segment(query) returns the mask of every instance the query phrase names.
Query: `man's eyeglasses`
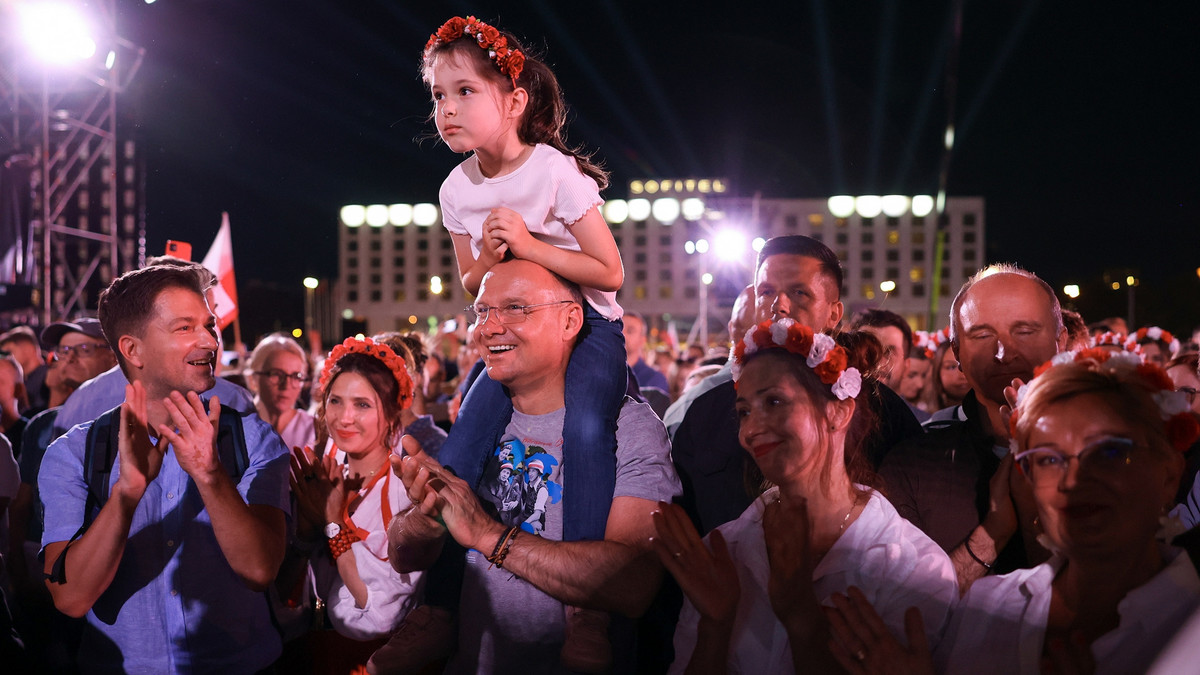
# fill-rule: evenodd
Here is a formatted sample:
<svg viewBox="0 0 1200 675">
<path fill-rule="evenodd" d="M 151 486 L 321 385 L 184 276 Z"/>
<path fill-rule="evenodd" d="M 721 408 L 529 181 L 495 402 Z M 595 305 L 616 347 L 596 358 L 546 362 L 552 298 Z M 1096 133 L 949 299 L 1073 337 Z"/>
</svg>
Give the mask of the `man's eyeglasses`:
<svg viewBox="0 0 1200 675">
<path fill-rule="evenodd" d="M 106 350 L 111 350 L 109 345 L 101 343 L 83 343 L 74 346 L 60 345 L 54 348 L 53 352 L 57 358 L 64 359 L 69 359 L 72 354 L 76 354 L 81 358 L 87 358 Z"/>
<path fill-rule="evenodd" d="M 276 369 L 272 369 L 266 371 L 256 372 L 255 374 L 266 378 L 278 384 L 284 382 L 298 386 L 302 385 L 308 378 L 302 373 L 297 372 L 293 373 L 289 373 Z"/>
<path fill-rule="evenodd" d="M 464 308 L 468 321 L 473 324 L 481 324 L 486 323 L 488 316 L 493 313 L 496 319 L 502 324 L 512 324 L 525 321 L 529 314 L 535 309 L 575 302 L 572 300 L 562 300 L 550 302 L 524 305 L 511 304 L 500 307 L 493 307 L 485 305 L 475 305 Z"/>
<path fill-rule="evenodd" d="M 1132 460 L 1132 454 L 1136 446 L 1134 440 L 1118 437 L 1110 437 L 1095 442 L 1087 446 L 1077 455 L 1068 454 L 1054 448 L 1047 447 L 1033 448 L 1018 453 L 1013 457 L 1024 473 L 1035 486 L 1057 485 L 1066 473 L 1071 460 L 1079 461 L 1079 472 L 1089 472 L 1094 476 L 1105 477 L 1121 472 Z"/>
</svg>

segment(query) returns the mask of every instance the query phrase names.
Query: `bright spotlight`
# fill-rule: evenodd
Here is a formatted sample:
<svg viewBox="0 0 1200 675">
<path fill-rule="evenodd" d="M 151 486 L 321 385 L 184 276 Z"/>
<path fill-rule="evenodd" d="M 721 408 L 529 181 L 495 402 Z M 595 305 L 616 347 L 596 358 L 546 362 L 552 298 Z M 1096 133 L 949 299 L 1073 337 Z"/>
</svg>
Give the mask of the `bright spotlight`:
<svg viewBox="0 0 1200 675">
<path fill-rule="evenodd" d="M 891 280 L 885 280 L 880 283 L 880 290 L 885 293 L 889 293 L 894 291 L 896 287 L 896 283 Z"/>
<path fill-rule="evenodd" d="M 1080 294 L 1080 289 L 1078 285 L 1074 284 L 1064 285 L 1063 291 L 1066 296 L 1073 299 L 1078 298 Z"/>
<path fill-rule="evenodd" d="M 652 212 L 654 217 L 659 223 L 666 224 L 672 224 L 677 220 L 680 214 L 680 205 L 679 200 L 672 198 L 661 198 L 654 201 L 652 207 Z"/>
<path fill-rule="evenodd" d="M 923 218 L 933 211 L 934 201 L 930 195 L 916 195 L 912 197 L 911 206 L 913 216 Z"/>
<path fill-rule="evenodd" d="M 606 201 L 603 207 L 603 215 L 606 221 L 612 224 L 620 224 L 626 221 L 629 216 L 629 208 L 628 204 L 625 200 L 617 199 Z"/>
<path fill-rule="evenodd" d="M 699 198 L 687 198 L 682 201 L 681 206 L 682 213 L 685 219 L 689 221 L 696 221 L 703 217 L 705 209 L 705 204 L 703 200 Z"/>
<path fill-rule="evenodd" d="M 747 245 L 745 236 L 738 230 L 724 229 L 717 232 L 714 238 L 713 245 L 716 256 L 723 261 L 732 262 L 742 259 L 746 252 Z"/>
<path fill-rule="evenodd" d="M 346 320 L 352 320 L 355 315 L 353 309 L 347 308 L 342 311 L 342 318 Z"/>
<path fill-rule="evenodd" d="M 704 285 L 711 285 L 714 279 L 712 274 L 706 272 L 701 276 L 701 280 Z"/>
<path fill-rule="evenodd" d="M 440 295 L 443 290 L 443 285 L 440 276 L 431 276 L 430 283 L 430 291 L 435 295 Z"/>
<path fill-rule="evenodd" d="M 882 197 L 881 204 L 883 212 L 887 217 L 897 218 L 901 216 L 908 210 L 910 202 L 909 197 L 902 195 L 886 195 Z"/>
<path fill-rule="evenodd" d="M 413 208 L 411 204 L 399 203 L 401 204 L 393 204 L 388 207 L 388 217 L 391 224 L 395 226 L 406 226 L 412 223 L 413 215 Z"/>
<path fill-rule="evenodd" d="M 697 252 L 702 254 L 707 252 L 709 249 L 709 242 L 705 239 L 700 239 L 695 242 L 695 249 Z"/>
<path fill-rule="evenodd" d="M 882 199 L 876 195 L 865 195 L 855 198 L 855 209 L 860 217 L 869 219 L 878 216 L 882 211 Z"/>
<path fill-rule="evenodd" d="M 112 70 L 115 65 L 116 57 L 116 52 L 110 50 L 107 55 L 105 59 L 105 70 Z"/>
<path fill-rule="evenodd" d="M 297 339 L 303 336 L 303 330 L 299 328 L 296 328 L 292 330 L 292 336 Z"/>
<path fill-rule="evenodd" d="M 366 206 L 366 223 L 372 227 L 381 227 L 387 224 L 389 215 L 387 206 L 380 204 Z"/>
<path fill-rule="evenodd" d="M 1126 284 L 1131 287 L 1138 285 L 1138 280 L 1133 276 L 1126 276 Z"/>
<path fill-rule="evenodd" d="M 426 227 L 431 226 L 437 222 L 439 215 L 437 206 L 431 203 L 420 203 L 413 206 L 413 223 L 419 226 Z"/>
<path fill-rule="evenodd" d="M 365 222 L 366 214 L 366 210 L 364 206 L 360 205 L 347 205 L 342 207 L 340 214 L 341 221 L 348 227 L 359 227 Z"/>
<path fill-rule="evenodd" d="M 766 242 L 766 239 L 762 237 L 756 237 L 752 242 L 752 246 L 753 250 L 757 253 L 761 251 Z"/>
<path fill-rule="evenodd" d="M 694 241 L 689 240 L 684 243 L 684 249 L 686 254 L 691 255 L 696 252 L 696 247 Z M 1198 269 L 1198 275 L 1200 275 L 1200 269 Z"/>
<path fill-rule="evenodd" d="M 633 199 L 628 201 L 628 218 L 635 221 L 644 221 L 650 216 L 651 210 L 651 205 L 648 199 Z"/>
<path fill-rule="evenodd" d="M 46 61 L 59 63 L 90 58 L 96 53 L 96 43 L 89 35 L 89 28 L 81 15 L 72 8 L 64 4 L 54 3 L 25 3 L 20 6 L 23 33 L 30 48 L 38 57 Z"/>
<path fill-rule="evenodd" d="M 847 195 L 832 196 L 828 200 L 828 208 L 831 214 L 838 218 L 846 218 L 853 214 L 855 201 L 853 196 Z"/>
<path fill-rule="evenodd" d="M 310 289 L 316 289 L 319 284 L 319 280 L 315 278 L 310 276 L 303 279 L 303 284 L 305 288 Z"/>
</svg>

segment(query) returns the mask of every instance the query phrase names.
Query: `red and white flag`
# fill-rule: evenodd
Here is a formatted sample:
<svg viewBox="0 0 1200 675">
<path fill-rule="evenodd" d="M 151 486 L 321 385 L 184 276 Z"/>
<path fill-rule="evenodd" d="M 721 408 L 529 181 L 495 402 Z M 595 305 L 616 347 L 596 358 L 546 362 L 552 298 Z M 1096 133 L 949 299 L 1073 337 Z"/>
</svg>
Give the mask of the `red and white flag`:
<svg viewBox="0 0 1200 675">
<path fill-rule="evenodd" d="M 201 264 L 216 275 L 218 283 L 214 289 L 215 306 L 211 308 L 217 319 L 219 329 L 223 329 L 238 317 L 238 309 L 231 236 L 228 212 L 223 212 L 222 217 L 222 224 L 213 242 Z"/>
</svg>

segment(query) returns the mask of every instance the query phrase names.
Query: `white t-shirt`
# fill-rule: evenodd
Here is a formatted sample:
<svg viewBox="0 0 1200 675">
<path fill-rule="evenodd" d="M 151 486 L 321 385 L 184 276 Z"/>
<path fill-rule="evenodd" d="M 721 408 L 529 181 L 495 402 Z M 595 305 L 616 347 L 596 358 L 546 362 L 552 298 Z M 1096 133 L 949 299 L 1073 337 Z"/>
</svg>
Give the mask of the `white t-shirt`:
<svg viewBox="0 0 1200 675">
<path fill-rule="evenodd" d="M 823 605 L 832 606 L 830 596 L 856 585 L 863 592 L 895 636 L 904 639 L 904 614 L 910 605 L 920 608 L 930 644 L 936 646 L 959 594 L 953 565 L 944 551 L 916 527 L 902 518 L 883 496 L 871 489 L 869 500 L 859 517 L 849 525 L 813 571 L 813 591 Z M 731 673 L 795 673 L 787 632 L 773 612 L 767 590 L 769 567 L 762 522 L 765 505 L 774 500 L 779 488 L 772 488 L 757 499 L 739 518 L 719 527 L 738 572 L 741 591 L 726 670 Z M 699 612 L 685 599 L 674 638 L 675 660 L 669 672 L 683 673 L 696 647 Z"/>
<path fill-rule="evenodd" d="M 530 233 L 539 240 L 562 249 L 580 251 L 580 246 L 570 228 L 592 208 L 603 203 L 595 181 L 581 172 L 575 159 L 547 145 L 538 144 L 523 164 L 510 173 L 492 178 L 484 177 L 480 170 L 477 157 L 473 154 L 455 168 L 442 184 L 440 194 L 443 222 L 447 230 L 453 234 L 470 236 L 472 253 L 478 259 L 482 238 L 482 223 L 493 208 L 506 207 L 521 215 Z M 623 313 L 614 293 L 584 287 L 583 293 L 588 302 L 609 321 L 619 319 Z"/>
<path fill-rule="evenodd" d="M 1057 555 L 1049 561 L 1031 569 L 1021 569 L 1005 575 L 984 577 L 974 583 L 955 611 L 941 648 L 934 653 L 938 672 L 1005 675 L 1038 674 L 1049 616 L 1053 580 L 1066 560 Z M 1145 672 L 1175 633 L 1200 605 L 1200 579 L 1186 551 L 1164 548 L 1164 558 L 1171 561 L 1145 584 L 1131 591 L 1118 603 L 1119 626 L 1091 643 L 1097 675 Z"/>
</svg>

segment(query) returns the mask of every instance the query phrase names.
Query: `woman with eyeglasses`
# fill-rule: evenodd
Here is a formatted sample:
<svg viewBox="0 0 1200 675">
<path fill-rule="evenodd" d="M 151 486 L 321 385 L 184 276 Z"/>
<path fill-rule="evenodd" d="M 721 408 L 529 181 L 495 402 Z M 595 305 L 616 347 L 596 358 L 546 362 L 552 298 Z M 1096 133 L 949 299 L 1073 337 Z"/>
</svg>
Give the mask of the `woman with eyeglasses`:
<svg viewBox="0 0 1200 675">
<path fill-rule="evenodd" d="M 304 349 L 292 338 L 276 332 L 260 341 L 248 359 L 249 363 L 245 375 L 249 388 L 255 395 L 255 403 L 259 416 L 270 424 L 280 435 L 288 448 L 311 446 L 315 443 L 315 419 L 307 412 L 297 408 L 297 402 L 308 377 L 309 368 Z"/>
<path fill-rule="evenodd" d="M 1200 428 L 1164 371 L 1132 354 L 1093 348 L 1059 355 L 1015 395 L 1017 405 L 1011 421 L 1014 459 L 1031 486 L 1042 533 L 1038 540 L 1053 554 L 1050 560 L 1034 568 L 977 580 L 961 601 L 934 661 L 944 673 L 1145 672 L 1179 627 L 1200 604 L 1200 577 L 1188 553 L 1159 541 L 1160 522 L 1173 502 L 1183 465 L 1182 451 L 1200 435 Z M 903 672 L 930 672 L 926 651 L 923 669 L 920 640 L 911 640 L 907 650 L 890 638 L 878 639 L 870 630 L 873 621 L 869 605 L 852 595 L 835 603 L 841 611 L 832 622 L 844 652 L 862 649 Z M 851 672 L 867 672 L 863 665 L 845 657 L 840 662 Z"/>
</svg>

